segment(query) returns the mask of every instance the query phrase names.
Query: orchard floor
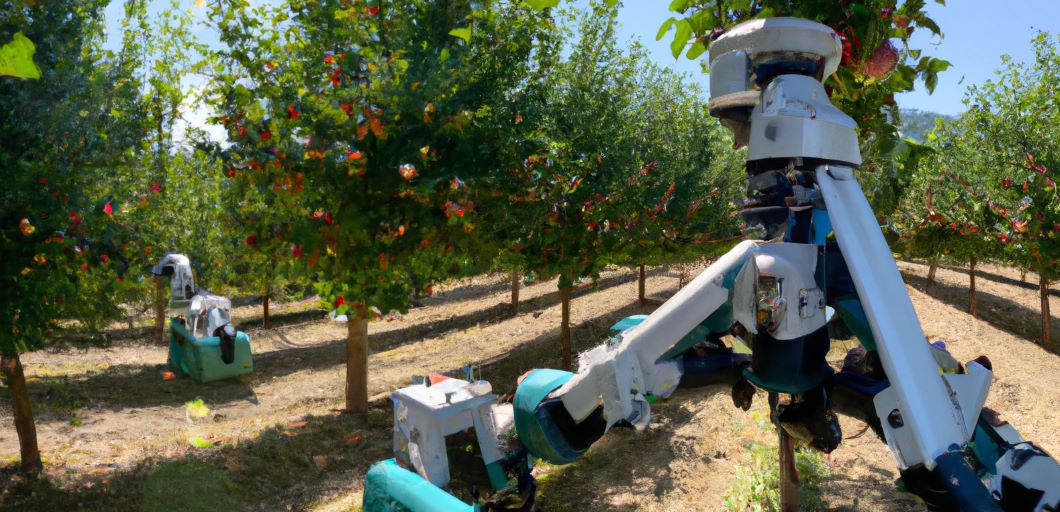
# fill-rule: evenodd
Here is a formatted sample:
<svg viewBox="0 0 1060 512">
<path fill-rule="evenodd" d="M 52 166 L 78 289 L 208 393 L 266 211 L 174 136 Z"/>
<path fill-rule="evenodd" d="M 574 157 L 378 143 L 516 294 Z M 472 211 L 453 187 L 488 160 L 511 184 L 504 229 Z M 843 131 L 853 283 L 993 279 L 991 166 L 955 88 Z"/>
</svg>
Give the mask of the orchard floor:
<svg viewBox="0 0 1060 512">
<path fill-rule="evenodd" d="M 302 510 L 343 511 L 359 509 L 363 475 L 372 462 L 390 456 L 391 422 L 387 393 L 406 384 L 412 375 L 482 364 L 482 374 L 500 394 L 511 390 L 517 376 L 533 367 L 558 367 L 560 304 L 554 281 L 524 287 L 519 314 L 508 312 L 508 278 L 498 275 L 451 283 L 399 320 L 370 324 L 369 387 L 374 403 L 366 421 L 342 415 L 346 327 L 299 303 L 274 312 L 274 328 L 260 329 L 260 306 L 237 307 L 236 318 L 250 334 L 255 352 L 255 372 L 249 379 L 198 385 L 186 378 L 164 381 L 166 349 L 146 339 L 118 340 L 105 348 L 57 348 L 24 356 L 48 479 L 28 485 L 13 474 L 19 448 L 12 424 L 8 389 L 0 387 L 0 510 Z M 659 510 L 723 510 L 725 497 L 755 443 L 776 445 L 762 392 L 749 413 L 734 408 L 724 386 L 681 391 L 653 408 L 653 423 L 647 431 L 614 430 L 575 465 L 547 469 L 541 477 L 540 505 L 551 511 Z M 1037 289 L 1021 286 L 1017 271 L 984 266 L 979 280 L 981 321 L 970 318 L 967 311 L 967 273 L 940 267 L 935 283 L 923 293 L 925 265 L 900 263 L 925 332 L 932 339 L 944 339 L 960 361 L 987 354 L 994 364 L 996 378 L 988 404 L 1052 454 L 1060 451 L 1060 358 L 1033 344 L 1039 324 Z M 848 440 L 825 460 L 831 475 L 824 481 L 822 495 L 829 508 L 840 510 L 923 510 L 916 500 L 894 488 L 897 471 L 887 448 L 870 433 Z M 648 292 L 653 304 L 638 306 L 634 273 L 627 270 L 605 272 L 595 289 L 576 293 L 571 312 L 576 350 L 588 349 L 603 339 L 609 325 L 627 315 L 650 311 L 678 289 L 677 271 L 649 271 Z M 184 403 L 200 396 L 212 413 L 196 422 L 187 417 Z M 850 438 L 864 428 L 860 421 L 842 417 L 843 433 Z M 852 341 L 835 341 L 831 357 L 837 365 Z M 217 442 L 207 449 L 189 446 L 189 436 Z M 1053 311 L 1060 311 L 1060 297 L 1052 297 Z"/>
</svg>

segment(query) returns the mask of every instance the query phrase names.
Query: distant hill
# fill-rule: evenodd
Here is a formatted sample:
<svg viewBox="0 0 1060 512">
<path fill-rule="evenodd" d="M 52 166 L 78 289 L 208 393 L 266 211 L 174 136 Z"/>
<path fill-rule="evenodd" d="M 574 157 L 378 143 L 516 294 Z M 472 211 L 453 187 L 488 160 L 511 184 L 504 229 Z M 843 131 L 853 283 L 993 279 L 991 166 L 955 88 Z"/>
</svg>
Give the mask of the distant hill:
<svg viewBox="0 0 1060 512">
<path fill-rule="evenodd" d="M 927 133 L 931 131 L 934 127 L 936 118 L 942 118 L 948 121 L 954 120 L 955 116 L 944 115 L 934 112 L 911 109 L 902 109 L 900 113 L 901 119 L 901 129 L 903 134 L 920 142 L 924 141 Z"/>
</svg>

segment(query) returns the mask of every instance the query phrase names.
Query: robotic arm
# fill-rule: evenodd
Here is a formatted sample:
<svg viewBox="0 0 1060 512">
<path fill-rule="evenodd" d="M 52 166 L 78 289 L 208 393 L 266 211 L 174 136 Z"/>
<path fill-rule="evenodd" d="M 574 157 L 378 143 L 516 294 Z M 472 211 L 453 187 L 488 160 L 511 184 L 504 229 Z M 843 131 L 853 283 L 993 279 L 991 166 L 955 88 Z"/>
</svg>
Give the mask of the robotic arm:
<svg viewBox="0 0 1060 512">
<path fill-rule="evenodd" d="M 799 428 L 784 421 L 801 421 L 805 440 L 825 453 L 837 447 L 842 437 L 832 407 L 832 394 L 847 383 L 842 372 L 837 376 L 824 359 L 829 347 L 824 304 L 833 304 L 873 357 L 878 377 L 869 388 L 854 386 L 875 404 L 865 418 L 877 426 L 905 477 L 919 481 L 908 487 L 945 508 L 970 510 L 1055 510 L 1060 507 L 1060 464 L 1022 439 L 1010 426 L 981 416 L 992 376 L 990 368 L 969 361 L 965 374 L 942 374 L 925 337 L 889 249 L 852 169 L 861 163 L 855 122 L 831 104 L 822 82 L 837 69 L 842 48 L 836 34 L 824 25 L 794 18 L 773 18 L 746 22 L 723 35 L 711 47 L 711 113 L 735 133 L 737 145 L 748 145 L 749 200 L 742 216 L 751 230 L 782 241 L 740 243 L 636 327 L 622 333 L 618 342 L 599 346 L 581 356 L 577 374 L 540 369 L 523 376 L 515 395 L 515 426 L 522 445 L 533 455 L 555 463 L 572 463 L 616 423 L 644 429 L 649 422 L 651 396 L 665 396 L 675 387 L 673 371 L 664 358 L 695 327 L 706 324 L 712 333 L 740 332 L 752 348 L 751 364 L 742 374 L 757 387 L 792 396 L 791 406 L 776 415 L 785 431 Z"/>
<path fill-rule="evenodd" d="M 734 404 L 747 410 L 755 386 L 769 392 L 773 418 L 788 451 L 793 437 L 827 453 L 838 447 L 842 437 L 834 408 L 865 420 L 892 451 L 906 487 L 940 510 L 1057 511 L 1060 507 L 1060 464 L 984 407 L 992 376 L 989 360 L 981 358 L 961 366 L 940 350 L 928 345 L 891 253 L 853 171 L 861 162 L 855 122 L 832 105 L 822 84 L 837 69 L 842 49 L 837 35 L 823 24 L 792 18 L 770 18 L 743 23 L 711 44 L 711 113 L 733 132 L 738 146 L 748 146 L 748 198 L 741 213 L 748 231 L 764 240 L 741 242 L 645 319 L 630 317 L 615 325 L 636 324 L 580 356 L 578 373 L 547 369 L 532 370 L 519 380 L 512 405 L 499 403 L 484 382 L 449 380 L 429 387 L 421 383 L 395 392 L 395 454 L 415 472 L 392 460 L 374 465 L 366 477 L 364 511 L 392 510 L 394 504 L 415 511 L 473 509 L 440 489 L 450 483 L 444 436 L 473 427 L 493 490 L 506 489 L 508 471 L 519 472 L 520 511 L 532 509 L 534 488 L 528 467 L 536 456 L 557 465 L 576 461 L 615 424 L 645 429 L 651 418 L 650 404 L 696 376 L 719 374 L 733 383 Z M 829 345 L 827 304 L 858 338 L 865 350 L 850 354 L 838 374 L 826 361 Z M 749 358 L 715 344 L 727 333 L 740 337 L 752 350 Z M 518 443 L 508 444 L 512 423 Z"/>
</svg>

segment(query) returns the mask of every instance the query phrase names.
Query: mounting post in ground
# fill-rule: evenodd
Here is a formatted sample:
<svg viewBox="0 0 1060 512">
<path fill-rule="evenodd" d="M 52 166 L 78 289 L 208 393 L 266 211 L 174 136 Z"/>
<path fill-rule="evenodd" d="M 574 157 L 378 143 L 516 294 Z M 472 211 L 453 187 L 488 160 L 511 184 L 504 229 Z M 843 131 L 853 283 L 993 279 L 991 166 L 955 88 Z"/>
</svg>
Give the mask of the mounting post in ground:
<svg viewBox="0 0 1060 512">
<path fill-rule="evenodd" d="M 780 512 L 798 512 L 801 495 L 801 485 L 796 464 L 794 439 L 781 425 L 778 419 L 779 411 L 779 394 L 775 392 L 770 392 L 768 398 L 772 421 L 778 433 L 779 480 Z"/>
</svg>

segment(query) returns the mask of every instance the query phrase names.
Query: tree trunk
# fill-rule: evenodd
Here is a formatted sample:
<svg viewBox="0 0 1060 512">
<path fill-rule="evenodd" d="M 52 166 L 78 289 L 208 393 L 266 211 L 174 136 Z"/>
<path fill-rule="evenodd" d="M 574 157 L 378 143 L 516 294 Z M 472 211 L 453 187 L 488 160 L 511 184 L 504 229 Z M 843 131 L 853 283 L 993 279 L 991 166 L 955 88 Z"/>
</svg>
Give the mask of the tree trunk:
<svg viewBox="0 0 1060 512">
<path fill-rule="evenodd" d="M 270 302 L 269 293 L 267 289 L 263 299 L 263 327 L 267 329 L 270 328 L 270 324 L 269 305 Z"/>
<path fill-rule="evenodd" d="M 520 286 L 521 277 L 520 273 L 516 271 L 511 271 L 511 308 L 513 312 L 517 312 L 519 304 Z"/>
<path fill-rule="evenodd" d="M 1020 272 L 1020 278 L 1021 282 L 1025 283 L 1026 281 L 1026 273 L 1027 273 L 1026 269 L 1021 269 Z"/>
<path fill-rule="evenodd" d="M 572 358 L 572 344 L 570 328 L 570 302 L 572 291 L 572 287 L 568 286 L 560 289 L 561 303 L 561 335 L 562 369 L 568 371 L 573 371 Z"/>
<path fill-rule="evenodd" d="M 363 303 L 350 310 L 348 316 L 347 362 L 346 377 L 346 410 L 355 415 L 366 416 L 368 409 L 367 353 L 368 331 L 368 321 L 366 315 L 366 309 Z"/>
<path fill-rule="evenodd" d="M 14 421 L 20 445 L 21 461 L 21 471 L 28 476 L 35 477 L 41 472 L 42 468 L 41 456 L 38 448 L 35 424 L 23 370 L 18 354 L 12 355 L 3 355 L 0 361 L 4 378 L 11 393 Z"/>
<path fill-rule="evenodd" d="M 930 261 L 925 287 L 925 291 L 932 285 L 935 279 L 938 264 L 939 256 L 934 256 Z"/>
<path fill-rule="evenodd" d="M 970 313 L 973 318 L 978 318 L 977 311 L 976 280 L 975 270 L 977 261 L 976 255 L 971 255 L 969 263 L 970 284 L 969 288 L 970 302 Z"/>
<path fill-rule="evenodd" d="M 1040 291 L 1041 303 L 1042 325 L 1042 345 L 1047 348 L 1051 348 L 1051 342 L 1050 329 L 1051 317 L 1049 297 L 1049 280 L 1044 275 L 1040 275 Z"/>
<path fill-rule="evenodd" d="M 161 276 L 154 276 L 155 286 L 154 310 L 155 314 L 155 328 L 156 338 L 160 344 L 164 345 L 168 343 L 165 337 L 165 306 L 164 283 Z"/>
<path fill-rule="evenodd" d="M 638 300 L 641 305 L 645 304 L 646 300 L 645 290 L 646 284 L 645 265 L 641 264 L 643 265 L 639 265 L 638 295 Z"/>
</svg>

